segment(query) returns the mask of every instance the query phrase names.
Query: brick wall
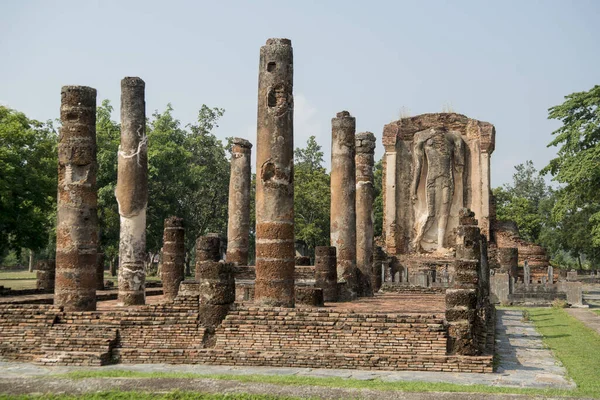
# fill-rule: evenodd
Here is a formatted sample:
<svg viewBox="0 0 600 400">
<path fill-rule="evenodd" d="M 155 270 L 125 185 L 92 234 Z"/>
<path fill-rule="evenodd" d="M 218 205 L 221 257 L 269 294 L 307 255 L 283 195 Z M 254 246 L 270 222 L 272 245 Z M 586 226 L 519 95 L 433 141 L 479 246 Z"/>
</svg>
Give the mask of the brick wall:
<svg viewBox="0 0 600 400">
<path fill-rule="evenodd" d="M 156 306 L 146 306 L 125 310 L 97 312 L 65 312 L 53 306 L 37 305 L 0 305 L 0 355 L 11 360 L 28 361 L 46 365 L 102 365 L 115 362 L 128 363 L 204 363 L 226 365 L 307 367 L 316 368 L 342 368 L 484 372 L 492 372 L 492 356 L 471 357 L 446 355 L 447 329 L 442 315 L 425 314 L 378 314 L 341 312 L 320 308 L 261 308 L 250 306 L 236 306 L 217 329 L 214 336 L 208 335 L 199 322 L 197 297 L 176 298 L 174 303 Z"/>
</svg>

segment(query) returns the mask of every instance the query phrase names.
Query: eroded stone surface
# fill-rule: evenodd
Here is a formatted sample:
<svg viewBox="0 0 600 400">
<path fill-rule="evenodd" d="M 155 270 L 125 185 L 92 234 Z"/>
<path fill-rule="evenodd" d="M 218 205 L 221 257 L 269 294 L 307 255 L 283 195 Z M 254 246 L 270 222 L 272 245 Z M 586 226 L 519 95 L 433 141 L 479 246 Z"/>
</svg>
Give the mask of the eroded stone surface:
<svg viewBox="0 0 600 400">
<path fill-rule="evenodd" d="M 356 135 L 355 140 L 356 196 L 356 235 L 357 237 L 356 254 L 359 285 L 359 296 L 373 296 L 373 281 L 374 243 L 374 216 L 373 212 L 374 190 L 374 151 L 376 142 L 374 134 L 370 132 L 364 132 Z"/>
<path fill-rule="evenodd" d="M 230 180 L 229 189 L 227 245 L 227 261 L 235 263 L 239 265 L 248 265 L 249 232 L 250 226 L 250 197 L 251 175 L 251 151 L 252 145 L 249 141 L 239 138 L 234 138 L 232 150 Z"/>
<path fill-rule="evenodd" d="M 96 149 L 96 89 L 83 86 L 64 86 L 61 91 L 61 125 L 58 147 L 58 203 L 56 237 L 56 272 L 54 305 L 63 306 L 65 310 L 80 311 L 96 310 L 96 257 L 98 241 L 97 198 L 96 176 L 97 172 Z"/>
<path fill-rule="evenodd" d="M 341 299 L 350 300 L 354 299 L 358 296 L 359 290 L 358 277 L 356 265 L 356 192 L 355 151 L 355 139 L 356 121 L 348 111 L 340 111 L 332 121 L 331 177 L 330 245 L 337 248 L 337 269 L 338 281 L 346 283 L 339 295 Z"/>
<path fill-rule="evenodd" d="M 145 107 L 145 84 L 142 79 L 135 77 L 126 77 L 121 82 L 121 141 L 118 153 L 118 174 L 115 192 L 119 208 L 120 220 L 119 265 L 119 300 L 125 305 L 137 305 L 145 303 L 145 266 L 144 262 L 146 254 L 146 209 L 148 197 L 147 146 Z"/>
<path fill-rule="evenodd" d="M 161 279 L 165 298 L 170 301 L 174 300 L 178 293 L 180 284 L 184 278 L 185 256 L 185 233 L 184 222 L 182 218 L 172 216 L 164 220 L 163 250 L 162 256 Z"/>
<path fill-rule="evenodd" d="M 294 238 L 293 129 L 293 53 L 290 39 L 269 39 L 260 51 L 257 132 L 256 227 L 256 266 L 255 303 L 264 305 L 290 307 L 294 307 Z"/>
</svg>

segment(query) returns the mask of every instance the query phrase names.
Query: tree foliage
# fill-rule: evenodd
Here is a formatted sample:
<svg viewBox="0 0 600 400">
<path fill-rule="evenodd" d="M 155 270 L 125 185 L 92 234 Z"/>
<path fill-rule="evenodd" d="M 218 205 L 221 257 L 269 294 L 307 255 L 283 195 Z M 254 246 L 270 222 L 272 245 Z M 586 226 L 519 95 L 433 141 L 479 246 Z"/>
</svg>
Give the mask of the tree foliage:
<svg viewBox="0 0 600 400">
<path fill-rule="evenodd" d="M 321 147 L 316 141 L 315 136 L 311 136 L 308 140 L 305 148 L 296 148 L 295 153 L 294 178 L 295 186 L 294 208 L 295 239 L 302 241 L 308 246 L 309 253 L 312 257 L 315 246 L 328 245 L 330 240 L 330 227 L 329 223 L 330 213 L 330 177 L 323 166 L 324 161 Z"/>
<path fill-rule="evenodd" d="M 20 252 L 23 247 L 36 251 L 46 247 L 53 232 L 57 189 L 57 135 L 50 121 L 44 123 L 27 118 L 24 114 L 0 105 L 0 256 L 11 250 Z"/>
<path fill-rule="evenodd" d="M 563 234 L 562 239 L 567 251 L 581 260 L 581 256 L 595 263 L 600 260 L 600 86 L 597 85 L 587 92 L 576 92 L 565 97 L 565 103 L 549 108 L 549 119 L 559 120 L 563 125 L 552 133 L 555 137 L 549 146 L 558 148 L 557 155 L 542 172 L 551 174 L 554 181 L 560 185 L 556 193 L 556 198 L 551 208 L 552 220 Z"/>
</svg>

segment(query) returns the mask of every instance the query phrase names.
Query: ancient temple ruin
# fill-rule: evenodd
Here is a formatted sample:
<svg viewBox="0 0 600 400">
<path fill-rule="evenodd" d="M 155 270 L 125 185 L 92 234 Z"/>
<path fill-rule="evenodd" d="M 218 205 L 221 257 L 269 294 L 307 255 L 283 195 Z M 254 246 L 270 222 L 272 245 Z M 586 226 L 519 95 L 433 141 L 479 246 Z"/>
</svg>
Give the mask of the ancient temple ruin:
<svg viewBox="0 0 600 400">
<path fill-rule="evenodd" d="M 489 299 L 491 264 L 512 272 L 515 253 L 499 250 L 493 234 L 494 209 L 490 205 L 489 158 L 494 148 L 494 126 L 456 114 L 428 114 L 391 123 L 384 127 L 384 241 L 374 238 L 373 204 L 375 135 L 368 132 L 356 134 L 356 119 L 344 110 L 332 118 L 331 229 L 330 244 L 316 247 L 314 265 L 295 265 L 294 242 L 293 119 L 293 53 L 290 39 L 269 39 L 260 51 L 256 153 L 256 266 L 249 265 L 250 203 L 250 141 L 234 138 L 231 165 L 227 255 L 223 261 L 220 235 L 207 234 L 196 239 L 195 278 L 183 280 L 184 223 L 180 217 L 165 220 L 161 296 L 148 297 L 142 256 L 145 251 L 146 207 L 148 202 L 144 83 L 139 77 L 122 80 L 122 124 L 116 195 L 121 219 L 119 293 L 96 292 L 98 252 L 95 175 L 95 89 L 69 86 L 63 89 L 61 141 L 59 145 L 59 208 L 55 295 L 34 304 L 18 301 L 0 302 L 0 355 L 8 359 L 30 361 L 45 365 L 103 365 L 113 363 L 202 363 L 224 365 L 472 372 L 492 372 L 493 365 L 495 310 Z M 118 296 L 119 306 L 95 306 Z M 49 288 L 50 274 L 41 273 L 40 281 Z"/>
</svg>

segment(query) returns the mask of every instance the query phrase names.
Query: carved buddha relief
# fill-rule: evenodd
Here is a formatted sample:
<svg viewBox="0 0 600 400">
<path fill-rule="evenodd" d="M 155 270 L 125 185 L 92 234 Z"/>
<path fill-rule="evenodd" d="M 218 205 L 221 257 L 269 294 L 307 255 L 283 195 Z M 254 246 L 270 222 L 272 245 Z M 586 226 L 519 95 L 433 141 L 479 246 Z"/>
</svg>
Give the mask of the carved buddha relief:
<svg viewBox="0 0 600 400">
<path fill-rule="evenodd" d="M 410 191 L 414 215 L 413 238 L 410 244 L 411 250 L 417 252 L 442 250 L 446 247 L 448 222 L 453 203 L 462 203 L 463 173 L 465 162 L 465 145 L 460 133 L 443 129 L 431 128 L 415 133 L 413 140 L 413 170 Z"/>
</svg>

